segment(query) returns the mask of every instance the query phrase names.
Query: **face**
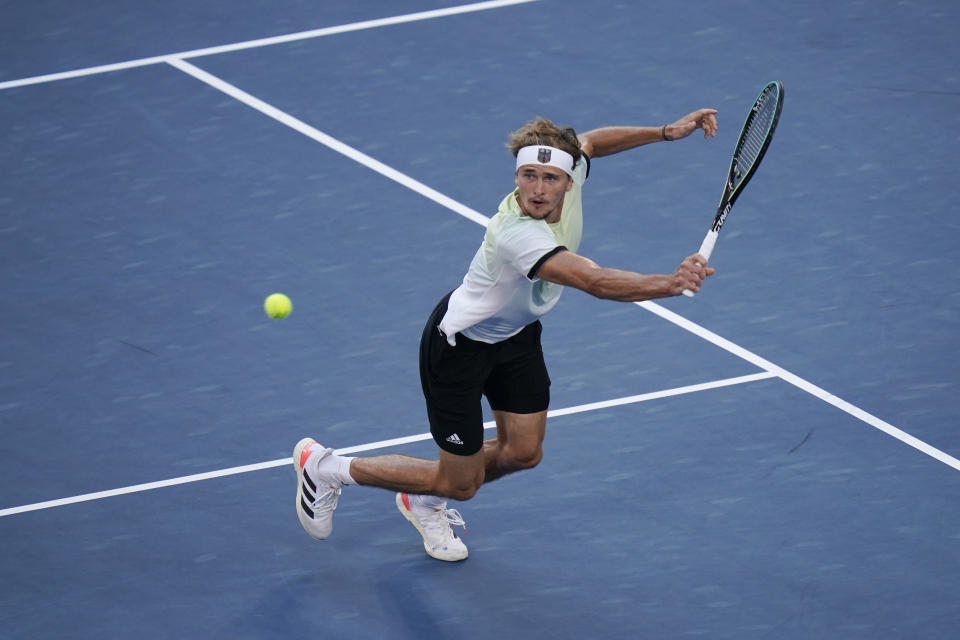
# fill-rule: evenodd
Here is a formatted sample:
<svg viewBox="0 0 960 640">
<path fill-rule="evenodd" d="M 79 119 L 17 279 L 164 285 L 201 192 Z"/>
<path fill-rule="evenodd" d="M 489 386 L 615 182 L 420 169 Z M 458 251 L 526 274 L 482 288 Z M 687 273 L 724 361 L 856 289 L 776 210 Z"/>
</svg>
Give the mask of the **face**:
<svg viewBox="0 0 960 640">
<path fill-rule="evenodd" d="M 518 198 L 519 204 L 526 215 L 535 219 L 543 219 L 550 223 L 559 221 L 565 194 L 572 189 L 573 181 L 564 171 L 551 166 L 523 165 L 517 172 L 515 183 L 519 189 Z"/>
</svg>

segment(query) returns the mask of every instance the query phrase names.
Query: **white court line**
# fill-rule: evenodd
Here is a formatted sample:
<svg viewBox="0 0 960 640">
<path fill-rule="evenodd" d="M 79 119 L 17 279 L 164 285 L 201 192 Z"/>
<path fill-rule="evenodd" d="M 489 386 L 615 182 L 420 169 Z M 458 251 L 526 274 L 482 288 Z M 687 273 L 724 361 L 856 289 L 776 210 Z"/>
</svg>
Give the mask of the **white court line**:
<svg viewBox="0 0 960 640">
<path fill-rule="evenodd" d="M 933 458 L 959 471 L 960 464 L 959 460 L 867 412 L 732 342 L 685 318 L 651 301 L 635 303 L 656 315 L 761 368 L 829 404 L 849 414 Z"/>
<path fill-rule="evenodd" d="M 489 218 L 467 207 L 447 196 L 318 130 L 317 129 L 186 61 L 174 57 L 170 57 L 165 61 L 178 69 L 283 124 L 343 155 L 445 207 L 472 221 L 485 226 L 489 222 Z"/>
<path fill-rule="evenodd" d="M 486 225 L 490 219 L 402 173 L 348 146 L 249 94 L 182 60 L 169 59 L 170 64 L 280 122 L 350 158 L 479 224 Z M 960 471 L 960 461 L 922 441 L 803 379 L 655 303 L 647 301 L 636 304 L 657 315 L 746 360 L 794 385 L 920 451 Z"/>
<path fill-rule="evenodd" d="M 960 471 L 960 461 L 953 457 L 784 369 L 655 303 L 648 301 L 636 304 L 700 337 L 777 376 L 801 389 L 943 463 Z M 421 183 L 348 146 L 249 94 L 184 61 L 171 58 L 168 63 L 261 112 L 403 185 L 479 224 L 485 225 L 489 222 L 488 218 Z"/>
<path fill-rule="evenodd" d="M 63 506 L 207 480 L 289 465 L 292 458 L 286 457 L 280 459 L 130 486 L 9 508 L 0 510 L 0 517 Z M 610 400 L 549 411 L 548 417 L 557 417 L 703 391 L 752 382 L 775 377 L 773 373 L 765 371 L 758 373 Z M 345 455 L 428 440 L 432 437 L 428 432 L 409 436 L 338 449 L 336 454 Z M 485 429 L 494 428 L 495 422 L 484 422 Z"/>
<path fill-rule="evenodd" d="M 636 304 L 747 361 L 777 376 L 801 389 L 943 463 L 960 471 L 960 461 L 953 457 L 784 369 L 655 303 L 649 301 Z M 340 142 L 249 94 L 182 60 L 168 59 L 170 64 L 250 106 L 399 183 L 483 226 L 490 222 L 488 218 L 421 183 Z"/>
<path fill-rule="evenodd" d="M 73 78 L 145 66 L 167 62 L 171 56 L 182 59 L 212 55 L 350 32 L 485 10 L 532 2 L 537 0 L 494 0 L 446 8 L 426 11 L 323 28 L 279 36 L 257 39 L 249 41 L 145 58 L 69 71 L 49 74 L 15 80 L 0 82 L 0 90 Z"/>
</svg>

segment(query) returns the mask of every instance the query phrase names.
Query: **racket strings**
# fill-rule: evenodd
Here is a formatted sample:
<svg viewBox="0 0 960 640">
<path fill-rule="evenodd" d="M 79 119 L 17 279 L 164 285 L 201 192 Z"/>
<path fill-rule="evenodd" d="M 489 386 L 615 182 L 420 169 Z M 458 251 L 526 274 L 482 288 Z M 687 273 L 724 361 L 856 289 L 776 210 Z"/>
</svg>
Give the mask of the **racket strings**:
<svg viewBox="0 0 960 640">
<path fill-rule="evenodd" d="M 766 92 L 758 98 L 756 110 L 751 113 L 749 120 L 745 125 L 744 130 L 734 155 L 734 169 L 731 173 L 730 180 L 733 186 L 739 183 L 746 175 L 762 153 L 769 130 L 775 119 L 777 101 L 774 92 Z"/>
</svg>

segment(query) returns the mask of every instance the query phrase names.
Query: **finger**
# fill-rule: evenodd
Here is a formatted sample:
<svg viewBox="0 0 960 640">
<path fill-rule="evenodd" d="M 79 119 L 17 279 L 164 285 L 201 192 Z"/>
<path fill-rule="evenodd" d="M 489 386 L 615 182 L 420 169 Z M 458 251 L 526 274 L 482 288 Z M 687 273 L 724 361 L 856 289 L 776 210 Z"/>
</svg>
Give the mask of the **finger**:
<svg viewBox="0 0 960 640">
<path fill-rule="evenodd" d="M 699 284 L 705 276 L 705 268 L 699 265 L 693 265 L 683 270 L 682 276 L 687 280 Z"/>
<path fill-rule="evenodd" d="M 715 136 L 718 129 L 718 124 L 716 118 L 712 115 L 707 115 L 704 120 L 704 127 L 705 134 L 709 134 L 711 136 Z"/>
</svg>

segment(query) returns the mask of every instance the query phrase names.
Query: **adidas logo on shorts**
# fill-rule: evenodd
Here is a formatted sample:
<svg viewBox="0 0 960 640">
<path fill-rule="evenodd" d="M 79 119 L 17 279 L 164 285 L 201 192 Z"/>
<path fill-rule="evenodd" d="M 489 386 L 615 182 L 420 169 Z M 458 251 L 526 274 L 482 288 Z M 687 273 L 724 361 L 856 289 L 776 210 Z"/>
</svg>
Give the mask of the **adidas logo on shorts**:
<svg viewBox="0 0 960 640">
<path fill-rule="evenodd" d="M 463 445 L 464 443 L 456 433 L 455 433 L 450 436 L 446 438 L 446 441 L 457 445 Z"/>
</svg>

